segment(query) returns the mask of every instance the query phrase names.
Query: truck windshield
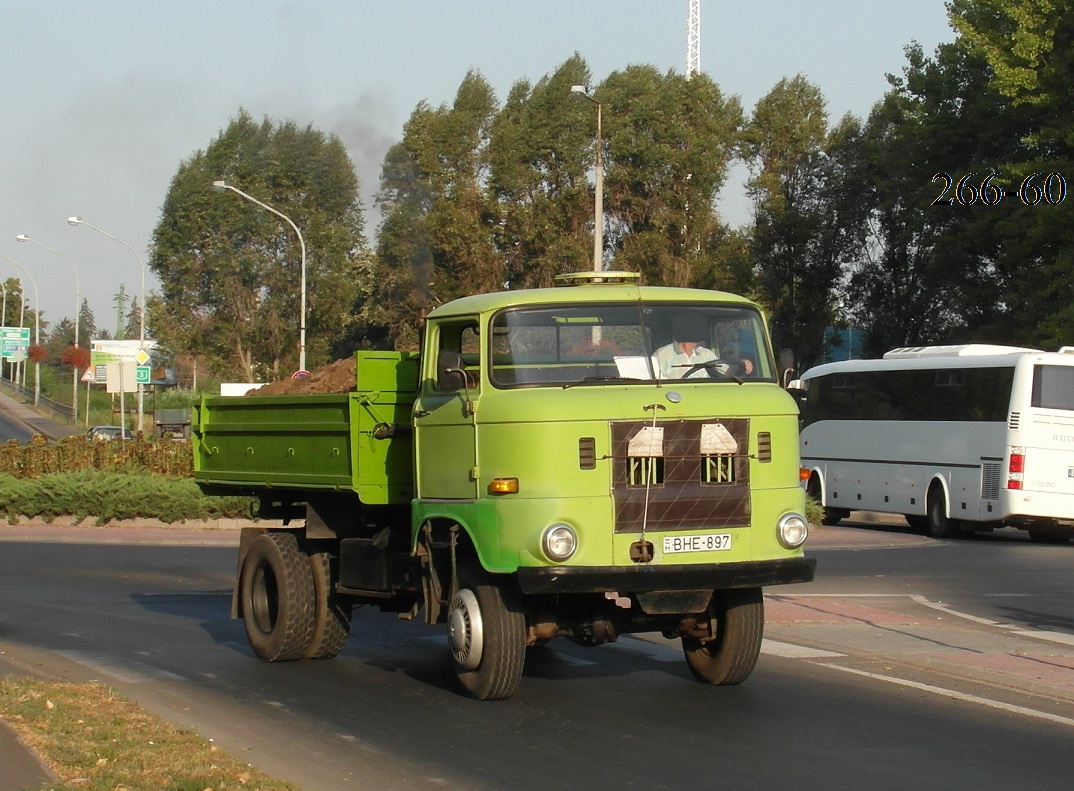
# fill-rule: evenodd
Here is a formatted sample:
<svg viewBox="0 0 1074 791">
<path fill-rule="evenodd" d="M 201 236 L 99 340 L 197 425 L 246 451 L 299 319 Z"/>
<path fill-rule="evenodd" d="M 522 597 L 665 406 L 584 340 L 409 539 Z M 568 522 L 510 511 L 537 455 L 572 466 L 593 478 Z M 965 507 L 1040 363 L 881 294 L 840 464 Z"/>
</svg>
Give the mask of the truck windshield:
<svg viewBox="0 0 1074 791">
<path fill-rule="evenodd" d="M 775 381 L 774 368 L 761 316 L 751 306 L 704 303 L 630 303 L 580 304 L 515 308 L 502 311 L 492 318 L 490 379 L 495 386 L 503 388 L 522 386 L 565 386 L 634 383 L 684 379 L 701 383 L 741 383 L 747 381 Z"/>
</svg>

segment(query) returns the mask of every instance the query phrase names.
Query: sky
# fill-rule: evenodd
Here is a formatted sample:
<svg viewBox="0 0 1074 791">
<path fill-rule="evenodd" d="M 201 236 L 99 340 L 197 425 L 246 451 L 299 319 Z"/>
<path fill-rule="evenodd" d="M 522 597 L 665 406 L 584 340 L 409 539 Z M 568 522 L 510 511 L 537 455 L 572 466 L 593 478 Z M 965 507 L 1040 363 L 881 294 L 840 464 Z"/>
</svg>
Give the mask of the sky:
<svg viewBox="0 0 1074 791">
<path fill-rule="evenodd" d="M 383 157 L 418 103 L 450 104 L 468 70 L 481 72 L 503 102 L 515 81 L 540 81 L 576 52 L 588 62 L 595 84 L 632 64 L 651 64 L 663 71 L 685 72 L 689 0 L 442 0 L 177 0 L 168 4 L 141 0 L 0 0 L 6 39 L 0 55 L 7 99 L 0 131 L 0 278 L 19 277 L 26 287 L 27 303 L 51 323 L 74 316 L 76 305 L 87 298 L 98 326 L 116 332 L 116 294 L 139 299 L 152 236 L 171 181 L 181 163 L 207 147 L 243 108 L 256 119 L 288 120 L 336 134 L 345 144 L 359 175 L 369 236 L 379 219 L 370 211 Z M 885 75 L 902 73 L 905 47 L 916 40 L 928 53 L 953 38 L 942 0 L 814 0 L 808 4 L 790 0 L 701 0 L 701 68 L 728 95 L 738 96 L 746 112 L 781 79 L 801 73 L 824 93 L 831 123 L 849 112 L 863 119 L 888 88 Z M 741 169 L 734 171 L 717 207 L 732 226 L 749 222 Z M 37 298 L 29 278 L 4 258 L 14 259 L 37 282 Z M 78 215 L 104 233 L 66 221 Z M 158 287 L 151 271 L 145 278 L 146 294 Z"/>
</svg>

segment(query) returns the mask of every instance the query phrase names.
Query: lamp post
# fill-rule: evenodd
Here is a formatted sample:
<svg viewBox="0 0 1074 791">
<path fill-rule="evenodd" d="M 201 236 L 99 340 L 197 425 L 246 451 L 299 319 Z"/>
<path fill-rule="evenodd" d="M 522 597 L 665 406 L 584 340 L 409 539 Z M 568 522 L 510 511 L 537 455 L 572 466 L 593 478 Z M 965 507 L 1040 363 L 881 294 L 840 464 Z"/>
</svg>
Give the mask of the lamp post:
<svg viewBox="0 0 1074 791">
<path fill-rule="evenodd" d="M 25 234 L 20 234 L 15 237 L 20 242 L 30 242 L 66 260 L 73 270 L 75 275 L 76 291 L 75 324 L 74 347 L 79 348 L 79 317 L 81 305 L 80 285 L 78 269 L 71 259 L 55 250 L 31 238 Z M 73 416 L 77 424 L 78 413 L 77 394 L 79 375 L 77 367 L 72 367 L 72 376 L 73 389 L 72 402 Z"/>
<path fill-rule="evenodd" d="M 597 111 L 596 151 L 595 166 L 595 197 L 593 261 L 593 271 L 598 272 L 602 271 L 603 245 L 603 167 L 602 144 L 602 104 L 591 95 L 583 85 L 572 85 L 571 90 L 571 96 L 577 99 L 589 101 L 596 105 Z"/>
<path fill-rule="evenodd" d="M 66 221 L 73 226 L 84 225 L 125 246 L 134 254 L 140 265 L 141 282 L 139 344 L 139 349 L 144 351 L 145 341 L 145 318 L 147 310 L 145 290 L 146 266 L 141 256 L 133 246 L 126 242 L 86 221 L 81 216 L 72 216 Z M 139 381 L 137 385 L 138 399 L 138 414 L 137 431 L 143 431 L 144 409 L 144 394 L 142 385 Z M 87 389 L 91 386 L 87 382 Z"/>
<path fill-rule="evenodd" d="M 299 371 L 306 372 L 306 250 L 303 237 L 297 225 L 287 216 L 281 212 L 231 185 L 227 184 L 225 180 L 218 180 L 213 182 L 212 188 L 216 191 L 221 192 L 229 190 L 267 210 L 287 222 L 297 235 L 300 244 L 301 254 L 300 299 L 299 356 Z"/>
<path fill-rule="evenodd" d="M 35 300 L 35 345 L 40 345 L 40 307 L 39 292 L 35 280 L 28 270 L 20 264 L 4 254 L 2 257 L 14 265 L 29 277 L 34 288 Z M 34 402 L 35 407 L 39 404 L 40 392 L 40 363 L 35 360 L 35 379 Z"/>
</svg>

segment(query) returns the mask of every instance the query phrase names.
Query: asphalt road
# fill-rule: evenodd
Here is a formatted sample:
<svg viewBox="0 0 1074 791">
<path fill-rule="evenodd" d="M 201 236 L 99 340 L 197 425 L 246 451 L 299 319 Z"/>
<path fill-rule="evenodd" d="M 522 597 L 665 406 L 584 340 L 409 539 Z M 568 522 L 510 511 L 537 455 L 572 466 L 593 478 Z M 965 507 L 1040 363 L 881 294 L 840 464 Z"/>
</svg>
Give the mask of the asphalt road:
<svg viewBox="0 0 1074 791">
<path fill-rule="evenodd" d="M 691 681 L 677 643 L 631 637 L 592 650 L 559 641 L 530 653 L 520 691 L 509 701 L 482 704 L 462 696 L 447 668 L 444 632 L 367 609 L 358 612 L 344 654 L 330 661 L 268 665 L 253 658 L 240 623 L 227 618 L 235 557 L 234 548 L 0 540 L 0 657 L 19 668 L 77 680 L 97 679 L 278 777 L 294 780 L 305 789 L 571 789 L 583 787 L 784 789 L 1057 788 L 1070 785 L 1064 757 L 1074 744 L 1074 599 L 1068 579 L 1074 546 L 1037 546 L 1011 531 L 989 538 L 940 542 L 875 526 L 872 530 L 830 528 L 815 541 L 819 579 L 809 585 L 769 589 L 766 649 L 753 676 L 738 688 L 707 688 Z M 109 533 L 86 533 L 82 540 L 115 540 Z"/>
</svg>

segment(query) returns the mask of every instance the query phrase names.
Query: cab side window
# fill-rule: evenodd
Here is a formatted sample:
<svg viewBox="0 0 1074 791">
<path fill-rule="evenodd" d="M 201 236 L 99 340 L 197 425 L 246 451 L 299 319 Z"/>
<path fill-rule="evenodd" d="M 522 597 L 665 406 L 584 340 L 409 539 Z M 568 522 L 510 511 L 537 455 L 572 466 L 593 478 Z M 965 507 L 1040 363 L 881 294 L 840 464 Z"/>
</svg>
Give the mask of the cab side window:
<svg viewBox="0 0 1074 791">
<path fill-rule="evenodd" d="M 481 380 L 480 369 L 480 336 L 476 319 L 468 319 L 464 321 L 447 323 L 439 326 L 437 355 L 437 388 L 446 391 L 461 389 L 464 380 L 466 388 L 473 389 L 478 387 Z"/>
</svg>

